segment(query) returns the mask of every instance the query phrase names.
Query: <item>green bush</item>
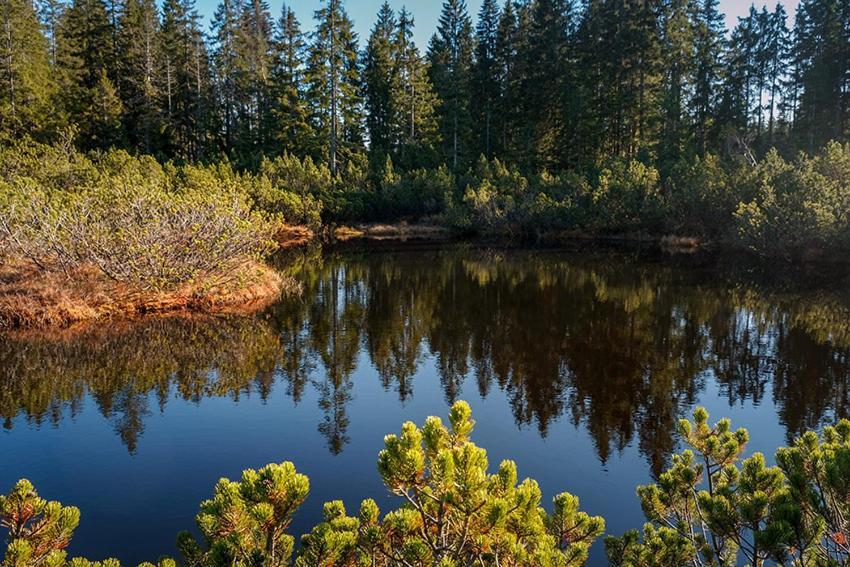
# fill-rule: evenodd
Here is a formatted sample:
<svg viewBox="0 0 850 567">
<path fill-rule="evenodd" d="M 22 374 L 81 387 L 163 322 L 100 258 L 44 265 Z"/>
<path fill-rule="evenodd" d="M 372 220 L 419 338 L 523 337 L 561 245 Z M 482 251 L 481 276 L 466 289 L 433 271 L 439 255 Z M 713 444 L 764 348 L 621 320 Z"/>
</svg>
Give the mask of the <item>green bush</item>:
<svg viewBox="0 0 850 567">
<path fill-rule="evenodd" d="M 392 220 L 405 217 L 419 218 L 438 214 L 444 211 L 446 207 L 445 196 L 455 190 L 455 178 L 444 165 L 435 169 L 419 169 L 399 174 L 394 172 L 392 162 L 388 160 L 379 183 L 379 199 L 375 207 L 376 216 L 383 220 Z"/>
<path fill-rule="evenodd" d="M 60 271 L 68 274 L 82 267 L 93 267 L 109 279 L 144 290 L 162 290 L 184 285 L 221 285 L 240 277 L 243 265 L 264 255 L 272 248 L 270 225 L 261 215 L 251 210 L 250 202 L 237 183 L 222 184 L 216 174 L 201 175 L 197 168 L 186 170 L 161 166 L 151 157 L 134 157 L 122 151 L 110 152 L 87 159 L 71 153 L 52 161 L 56 151 L 45 147 L 43 152 L 0 166 L 4 174 L 0 184 L 0 240 L 7 245 L 10 253 L 32 261 L 44 271 Z"/>
<path fill-rule="evenodd" d="M 430 417 L 421 429 L 411 422 L 405 423 L 400 435 L 388 435 L 378 461 L 378 468 L 385 486 L 393 494 L 402 498 L 403 506 L 381 517 L 377 504 L 371 500 L 363 501 L 357 517 L 348 518 L 341 502 L 325 505 L 325 521 L 303 538 L 303 548 L 296 566 L 353 564 L 372 565 L 580 565 L 586 560 L 591 543 L 604 531 L 604 520 L 579 511 L 578 499 L 566 493 L 555 496 L 551 515 L 541 507 L 542 495 L 536 481 L 526 479 L 517 485 L 517 466 L 511 461 L 503 461 L 495 474 L 489 474 L 486 452 L 468 440 L 474 426 L 469 406 L 464 402 L 456 402 L 451 409 L 448 428 L 436 417 Z"/>
<path fill-rule="evenodd" d="M 400 507 L 382 516 L 373 500 L 363 501 L 358 517 L 348 517 L 341 501 L 324 504 L 324 521 L 303 537 L 296 566 L 332 565 L 415 566 L 505 565 L 576 566 L 585 563 L 591 543 L 604 531 L 604 521 L 580 511 L 578 498 L 565 493 L 554 497 L 551 514 L 543 510 L 541 490 L 535 481 L 528 479 L 518 482 L 516 464 L 504 460 L 495 473 L 490 474 L 486 452 L 469 440 L 474 424 L 468 404 L 458 401 L 451 409 L 447 428 L 438 417 L 430 417 L 421 429 L 409 422 L 403 425 L 401 436 L 387 436 L 377 464 L 386 488 L 401 500 Z M 188 531 L 178 535 L 178 547 L 188 567 L 282 567 L 290 564 L 295 539 L 286 533 L 294 514 L 309 495 L 309 480 L 289 462 L 244 472 L 239 483 L 222 478 L 216 486 L 213 498 L 202 503 L 197 523 L 204 540 L 200 543 Z M 9 545 L 2 567 L 91 567 L 84 559 L 67 562 L 64 551 L 79 520 L 79 510 L 41 501 L 27 481 L 20 481 L 9 496 L 0 498 L 0 523 L 10 530 Z M 162 560 L 159 567 L 174 567 L 174 561 Z M 119 567 L 112 559 L 103 565 Z M 20 510 L 28 511 L 22 522 Z"/>
<path fill-rule="evenodd" d="M 756 188 L 752 199 L 740 203 L 735 215 L 738 239 L 743 245 L 760 254 L 790 256 L 810 248 L 850 247 L 850 144 L 843 145 L 833 142 L 819 154 L 811 158 L 801 154 L 792 164 L 786 161 L 773 150 L 758 166 L 756 172 Z"/>
<path fill-rule="evenodd" d="M 641 536 L 635 529 L 619 538 L 609 536 L 604 544 L 612 565 L 627 567 L 649 565 L 677 567 L 686 564 L 714 566 L 746 564 L 756 566 L 769 563 L 800 565 L 846 565 L 850 557 L 850 524 L 846 518 L 850 502 L 850 421 L 843 420 L 835 427 L 826 427 L 822 437 L 810 431 L 790 447 L 778 449 L 776 457 L 779 466 L 768 467 L 761 453 L 739 461 L 749 437 L 745 429 L 732 430 L 729 420 L 721 420 L 712 426 L 708 424 L 708 413 L 701 407 L 694 412 L 694 421 L 680 421 L 680 432 L 689 449 L 674 457 L 671 468 L 660 476 L 657 483 L 637 488 L 637 493 L 648 521 Z"/>
<path fill-rule="evenodd" d="M 399 498 L 400 506 L 382 515 L 375 501 L 364 500 L 356 517 L 350 517 L 339 500 L 324 504 L 324 520 L 303 537 L 295 565 L 449 566 L 468 565 L 577 566 L 586 562 L 590 546 L 604 530 L 604 520 L 580 512 L 578 499 L 566 493 L 554 497 L 550 513 L 543 509 L 540 487 L 530 478 L 519 482 L 515 463 L 505 460 L 491 475 L 486 453 L 469 439 L 474 425 L 468 404 L 459 401 L 451 407 L 448 426 L 431 416 L 421 428 L 406 422 L 400 434 L 386 436 L 377 467 L 387 491 Z M 636 489 L 647 522 L 641 533 L 635 530 L 605 540 L 605 551 L 612 565 L 625 567 L 698 565 L 709 566 L 784 564 L 789 565 L 847 565 L 850 557 L 850 422 L 843 420 L 819 434 L 810 431 L 776 453 L 777 466 L 769 467 L 760 452 L 741 460 L 750 435 L 724 419 L 712 425 L 705 409 L 697 408 L 692 421 L 680 420 L 679 432 L 688 449 L 673 457 L 672 466 L 653 483 Z M 293 516 L 309 494 L 309 480 L 289 462 L 244 472 L 240 481 L 220 480 L 211 499 L 203 502 L 196 520 L 203 538 L 200 543 L 186 531 L 178 535 L 178 546 L 185 565 L 197 567 L 282 567 L 291 563 L 295 540 L 287 532 Z M 114 559 L 99 563 L 67 558 L 65 550 L 79 521 L 79 510 L 41 499 L 27 480 L 20 480 L 8 495 L 0 497 L 0 523 L 8 532 L 8 546 L 1 567 L 120 567 Z M 175 567 L 173 560 L 164 559 L 159 567 Z"/>
<path fill-rule="evenodd" d="M 528 233 L 567 230 L 596 234 L 629 233 L 693 235 L 754 251 L 760 255 L 792 257 L 831 249 L 848 250 L 850 241 L 850 145 L 831 144 L 815 157 L 801 156 L 789 163 L 774 150 L 756 165 L 722 162 L 715 154 L 681 161 L 670 168 L 663 180 L 657 169 L 640 161 L 612 158 L 599 171 L 525 174 L 497 160 L 480 159 L 467 173 L 457 174 L 444 167 L 398 172 L 388 157 L 382 167 L 369 168 L 363 157 L 346 161 L 346 168 L 334 176 L 327 165 L 287 154 L 273 159 L 264 158 L 256 173 L 236 171 L 227 161 L 212 165 L 159 165 L 153 158 L 117 152 L 82 155 L 69 144 L 46 146 L 23 141 L 0 151 L 0 207 L 19 201 L 14 194 L 30 196 L 41 204 L 99 191 L 122 196 L 121 207 L 131 207 L 130 194 L 205 195 L 217 203 L 238 196 L 225 211 L 237 219 L 257 221 L 262 218 L 318 229 L 324 224 L 435 218 L 447 226 L 471 232 Z M 10 230 L 0 230 L 0 243 L 9 247 Z"/>
<path fill-rule="evenodd" d="M 309 494 L 309 478 L 297 473 L 292 463 L 269 464 L 259 470 L 244 470 L 240 483 L 221 479 L 216 486 L 213 498 L 203 502 L 196 520 L 204 539 L 203 547 L 188 531 L 178 535 L 178 546 L 186 565 L 211 567 L 235 565 L 277 567 L 289 565 L 295 542 L 293 537 L 286 533 L 293 516 Z"/>
<path fill-rule="evenodd" d="M 730 174 L 716 155 L 709 154 L 703 158 L 678 163 L 667 180 L 666 186 L 669 203 L 669 216 L 666 227 L 673 233 L 691 236 L 704 236 L 715 239 L 726 238 L 733 228 L 735 212 L 741 199 L 745 197 L 752 182 L 746 177 L 752 174 L 745 168 L 738 168 Z"/>
<path fill-rule="evenodd" d="M 663 206 L 659 171 L 636 160 L 627 161 L 613 160 L 605 166 L 590 186 L 590 206 L 588 227 L 595 231 L 614 232 L 627 232 L 639 230 L 647 230 L 657 233 L 662 224 Z"/>
</svg>

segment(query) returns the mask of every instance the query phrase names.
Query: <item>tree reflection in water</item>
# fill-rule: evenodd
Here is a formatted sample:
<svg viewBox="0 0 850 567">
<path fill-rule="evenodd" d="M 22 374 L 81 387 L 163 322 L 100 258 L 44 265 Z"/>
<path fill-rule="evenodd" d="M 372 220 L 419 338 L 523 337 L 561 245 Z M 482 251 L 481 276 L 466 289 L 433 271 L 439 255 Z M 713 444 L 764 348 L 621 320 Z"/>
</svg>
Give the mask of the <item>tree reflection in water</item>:
<svg viewBox="0 0 850 567">
<path fill-rule="evenodd" d="M 485 397 L 496 387 L 507 394 L 517 425 L 533 425 L 545 436 L 553 421 L 564 417 L 589 431 L 602 461 L 635 440 L 657 474 L 676 445 L 674 424 L 712 380 L 731 404 L 760 402 L 772 394 L 789 438 L 836 416 L 846 416 L 850 407 L 850 297 L 822 290 L 848 290 L 845 279 L 811 282 L 789 275 L 777 282 L 753 270 L 740 274 L 735 263 L 701 258 L 681 260 L 638 259 L 624 252 L 560 253 L 552 251 L 488 250 L 460 248 L 436 250 L 293 252 L 280 266 L 305 284 L 301 298 L 286 300 L 258 318 L 157 319 L 56 336 L 13 336 L 0 341 L 0 414 L 7 429 L 22 411 L 32 423 L 59 423 L 64 412 L 75 413 L 88 392 L 131 452 L 136 450 L 148 414 L 164 410 L 171 395 L 200 403 L 204 398 L 256 396 L 266 399 L 277 382 L 297 404 L 308 387 L 316 391 L 321 418 L 318 427 L 332 453 L 340 453 L 349 441 L 347 408 L 354 388 L 353 374 L 366 354 L 384 388 L 396 392 L 401 404 L 415 396 L 415 376 L 424 363 L 435 366 L 447 402 L 454 401 L 467 381 Z"/>
</svg>

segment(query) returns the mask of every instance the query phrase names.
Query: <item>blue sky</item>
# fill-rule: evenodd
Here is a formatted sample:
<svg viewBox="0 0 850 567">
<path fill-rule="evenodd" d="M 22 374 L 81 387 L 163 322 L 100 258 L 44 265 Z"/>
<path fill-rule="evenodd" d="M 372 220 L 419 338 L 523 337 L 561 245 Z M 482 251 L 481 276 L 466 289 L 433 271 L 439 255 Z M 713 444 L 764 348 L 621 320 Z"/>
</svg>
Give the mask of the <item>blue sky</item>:
<svg viewBox="0 0 850 567">
<path fill-rule="evenodd" d="M 390 5 L 397 10 L 404 6 L 414 15 L 416 22 L 416 40 L 423 52 L 427 44 L 428 40 L 436 28 L 441 0 L 389 0 Z M 372 25 L 379 7 L 384 0 L 345 0 L 345 7 L 354 21 L 356 29 L 362 40 L 367 36 Z M 320 4 L 320 0 L 285 0 L 295 11 L 304 30 L 312 29 L 312 14 Z M 748 0 L 720 0 L 720 9 L 727 15 L 727 26 L 732 27 L 737 21 L 737 17 L 746 15 L 752 2 Z M 209 20 L 219 0 L 197 0 L 198 11 Z M 267 0 L 275 18 L 278 18 L 284 0 Z M 467 0 L 470 12 L 473 16 L 476 16 L 482 0 Z M 784 4 L 792 17 L 799 0 L 779 0 Z M 767 0 L 768 5 L 773 6 L 777 0 Z M 760 0 L 755 4 L 760 7 L 766 0 Z"/>
</svg>

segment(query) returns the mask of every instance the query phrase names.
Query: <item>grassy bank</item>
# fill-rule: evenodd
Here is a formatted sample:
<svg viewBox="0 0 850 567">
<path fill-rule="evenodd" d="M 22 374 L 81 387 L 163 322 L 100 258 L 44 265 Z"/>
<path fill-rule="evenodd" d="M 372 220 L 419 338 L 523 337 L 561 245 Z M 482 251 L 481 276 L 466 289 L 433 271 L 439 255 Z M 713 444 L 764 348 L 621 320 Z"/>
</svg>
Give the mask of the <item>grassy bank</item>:
<svg viewBox="0 0 850 567">
<path fill-rule="evenodd" d="M 0 327 L 63 325 L 118 316 L 134 316 L 172 311 L 229 311 L 255 308 L 276 299 L 282 292 L 296 288 L 264 263 L 264 258 L 278 247 L 273 239 L 281 219 L 255 210 L 249 196 L 223 168 L 177 167 L 120 152 L 84 156 L 67 147 L 30 145 L 6 150 L 0 156 L 0 243 L 4 252 L 0 269 Z"/>
<path fill-rule="evenodd" d="M 70 144 L 45 145 L 22 141 L 0 150 L 0 249 L 4 255 L 0 278 L 0 326 L 69 324 L 81 320 L 173 310 L 220 310 L 260 304 L 275 299 L 281 291 L 295 286 L 265 269 L 263 260 L 277 248 L 301 245 L 318 236 L 332 240 L 446 239 L 457 236 L 484 235 L 500 237 L 623 240 L 650 240 L 678 250 L 689 250 L 710 243 L 721 249 L 743 249 L 768 258 L 836 260 L 850 249 L 850 145 L 830 144 L 816 156 L 801 155 L 789 162 L 773 151 L 755 165 L 707 157 L 680 164 L 665 175 L 637 160 L 612 160 L 592 170 L 555 175 L 543 172 L 530 177 L 497 161 L 484 160 L 464 173 L 451 173 L 444 167 L 396 173 L 389 159 L 379 176 L 354 167 L 333 175 L 325 165 L 287 155 L 263 160 L 255 171 L 237 171 L 229 163 L 178 165 L 120 151 L 81 154 Z"/>
<path fill-rule="evenodd" d="M 32 262 L 13 258 L 0 267 L 0 328 L 43 327 L 66 326 L 112 318 L 133 318 L 148 315 L 175 312 L 230 313 L 249 313 L 262 309 L 278 298 L 283 292 L 294 292 L 298 289 L 295 283 L 280 276 L 275 270 L 260 262 L 252 262 L 241 267 L 242 272 L 238 279 L 205 285 L 186 284 L 171 288 L 147 290 L 106 277 L 94 266 L 82 266 L 65 274 L 42 269 Z"/>
</svg>

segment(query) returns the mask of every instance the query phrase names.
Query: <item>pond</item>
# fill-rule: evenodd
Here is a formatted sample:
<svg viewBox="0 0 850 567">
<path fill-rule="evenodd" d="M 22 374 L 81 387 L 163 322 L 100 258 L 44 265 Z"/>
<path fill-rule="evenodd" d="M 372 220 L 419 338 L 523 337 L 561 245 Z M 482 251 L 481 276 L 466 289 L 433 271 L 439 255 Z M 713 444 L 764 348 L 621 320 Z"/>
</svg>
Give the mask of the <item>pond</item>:
<svg viewBox="0 0 850 567">
<path fill-rule="evenodd" d="M 28 334 L 0 338 L 0 490 L 5 491 L 21 476 L 32 480 L 43 496 L 80 507 L 83 516 L 69 553 L 96 559 L 115 556 L 128 565 L 174 553 L 176 532 L 193 528 L 199 502 L 211 495 L 215 481 L 270 462 L 291 461 L 311 479 L 311 495 L 290 530 L 298 536 L 320 520 L 322 502 L 340 498 L 353 511 L 364 497 L 374 497 L 385 511 L 395 503 L 380 483 L 375 464 L 385 434 L 399 431 L 405 419 L 420 423 L 429 415 L 445 416 L 452 400 L 467 399 L 477 423 L 472 439 L 488 450 L 491 468 L 507 457 L 517 461 L 520 476 L 538 479 L 547 499 L 563 490 L 579 495 L 585 511 L 606 517 L 610 533 L 619 534 L 644 522 L 634 488 L 659 474 L 679 446 L 674 423 L 699 405 L 752 431 L 748 450 L 768 454 L 802 431 L 846 415 L 850 409 L 850 288 L 846 274 L 813 269 L 806 273 L 703 254 L 671 257 L 655 251 L 533 249 L 391 244 L 294 251 L 280 261 L 281 269 L 304 284 L 301 297 L 284 300 L 256 317 L 163 319 L 111 324 L 73 333 Z M 600 542 L 593 549 L 592 564 L 605 563 Z"/>
</svg>

